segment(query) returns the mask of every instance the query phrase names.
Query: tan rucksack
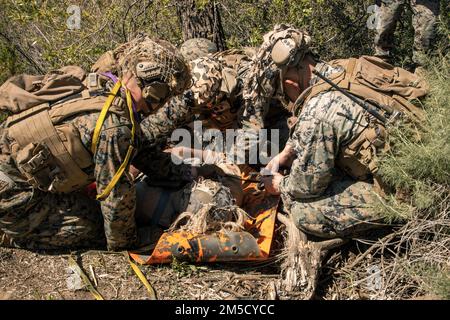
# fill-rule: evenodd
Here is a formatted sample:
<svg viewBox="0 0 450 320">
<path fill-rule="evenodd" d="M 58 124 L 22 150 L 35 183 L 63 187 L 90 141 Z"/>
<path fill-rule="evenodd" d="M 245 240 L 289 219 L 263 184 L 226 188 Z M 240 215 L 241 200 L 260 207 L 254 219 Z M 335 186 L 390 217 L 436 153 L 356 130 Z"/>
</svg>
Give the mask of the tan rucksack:
<svg viewBox="0 0 450 320">
<path fill-rule="evenodd" d="M 0 112 L 5 112 L 9 114 L 16 114 L 35 106 L 45 103 L 50 103 L 80 92 L 86 88 L 83 82 L 86 77 L 84 70 L 76 66 L 67 66 L 60 69 L 52 71 L 45 75 L 32 75 L 22 74 L 8 79 L 0 88 Z"/>
<path fill-rule="evenodd" d="M 361 99 L 369 104 L 373 103 L 381 108 L 380 112 L 389 119 L 389 113 L 401 112 L 411 120 L 423 120 L 423 111 L 410 102 L 411 100 L 420 98 L 426 95 L 429 89 L 425 80 L 399 67 L 395 67 L 379 58 L 371 56 L 363 56 L 359 58 L 341 59 L 328 62 L 327 64 L 333 67 L 339 67 L 343 68 L 343 72 L 333 73 L 328 79 L 341 89 Z M 299 98 L 296 104 L 300 103 L 304 103 L 321 92 L 335 89 L 321 78 L 317 83 L 306 90 Z"/>
<path fill-rule="evenodd" d="M 387 135 L 386 124 L 402 116 L 408 120 L 420 123 L 424 118 L 423 110 L 413 104 L 412 100 L 424 97 L 428 92 L 428 86 L 424 79 L 401 68 L 393 66 L 376 57 L 368 56 L 357 58 L 334 60 L 326 64 L 336 67 L 341 67 L 344 71 L 331 74 L 328 79 L 319 75 L 319 81 L 301 94 L 294 106 L 301 106 L 316 95 L 329 90 L 337 90 L 357 101 L 359 105 L 379 117 L 372 117 L 369 127 L 347 144 L 341 148 L 337 161 L 337 165 L 351 176 L 359 180 L 365 180 L 373 176 L 377 179 L 378 166 L 377 157 L 380 153 L 388 149 L 386 141 Z M 295 110 L 296 115 L 300 110 Z"/>
<path fill-rule="evenodd" d="M 27 178 L 30 185 L 45 191 L 66 193 L 77 190 L 94 180 L 82 170 L 92 165 L 92 156 L 95 152 L 96 145 L 90 152 L 84 147 L 77 129 L 71 122 L 65 122 L 69 117 L 88 112 L 100 112 L 105 106 L 107 101 L 112 100 L 107 110 L 130 119 L 129 111 L 120 97 L 115 97 L 120 85 L 116 89 L 116 93 L 111 97 L 110 92 L 104 90 L 100 84 L 100 77 L 96 74 L 92 73 L 87 76 L 81 68 L 74 66 L 69 66 L 51 72 L 45 75 L 35 76 L 23 74 L 14 77 L 5 82 L 0 88 L 0 110 L 10 114 L 5 125 L 9 136 L 13 141 L 10 146 L 11 154 L 22 174 Z M 98 137 L 94 134 L 93 140 L 97 141 Z M 99 128 L 103 124 L 99 119 Z"/>
</svg>

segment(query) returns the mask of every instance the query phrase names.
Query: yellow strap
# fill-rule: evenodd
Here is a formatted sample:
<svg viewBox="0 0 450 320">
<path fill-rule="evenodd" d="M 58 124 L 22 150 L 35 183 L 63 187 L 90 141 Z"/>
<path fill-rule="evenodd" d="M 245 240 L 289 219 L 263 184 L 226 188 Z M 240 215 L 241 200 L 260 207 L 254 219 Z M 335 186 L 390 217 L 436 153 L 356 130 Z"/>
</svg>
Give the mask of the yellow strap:
<svg viewBox="0 0 450 320">
<path fill-rule="evenodd" d="M 78 264 L 72 256 L 69 256 L 68 260 L 70 265 L 77 274 L 78 274 L 85 284 L 87 288 L 96 300 L 104 300 L 103 296 L 96 290 L 94 286 L 91 282 L 89 278 L 82 270 Z"/>
<path fill-rule="evenodd" d="M 129 262 L 132 269 L 135 273 L 142 283 L 146 288 L 149 293 L 151 301 L 152 300 L 157 300 L 156 292 L 155 291 L 148 281 L 145 276 L 136 264 L 131 260 L 129 255 L 128 252 L 125 252 Z"/>
<path fill-rule="evenodd" d="M 134 150 L 134 146 L 130 146 L 128 149 L 124 162 L 122 163 L 110 182 L 101 194 L 97 195 L 96 199 L 98 200 L 102 200 L 106 199 L 109 194 L 114 187 L 117 183 L 127 167 L 130 159 Z"/>
<path fill-rule="evenodd" d="M 119 90 L 122 85 L 119 80 L 114 87 L 110 95 L 104 105 L 101 112 L 94 131 L 92 146 L 92 150 L 95 156 L 95 154 L 97 148 L 99 135 L 108 111 L 111 105 L 113 100 L 117 94 Z M 134 146 L 130 145 L 128 149 L 124 160 L 110 182 L 106 187 L 101 194 L 97 195 L 97 200 L 102 200 L 106 199 L 123 174 L 127 168 L 133 154 L 134 150 Z M 130 118 L 132 124 L 131 135 L 131 139 L 134 143 L 136 128 L 134 114 L 132 104 L 132 100 L 130 91 L 124 86 L 123 87 L 126 93 L 126 100 Z"/>
<path fill-rule="evenodd" d="M 121 83 L 122 82 L 118 81 L 113 88 L 104 105 L 101 111 L 97 122 L 95 127 L 93 136 L 92 141 L 91 150 L 94 156 L 96 153 L 97 147 L 101 129 L 103 125 L 108 111 L 121 86 Z"/>
</svg>

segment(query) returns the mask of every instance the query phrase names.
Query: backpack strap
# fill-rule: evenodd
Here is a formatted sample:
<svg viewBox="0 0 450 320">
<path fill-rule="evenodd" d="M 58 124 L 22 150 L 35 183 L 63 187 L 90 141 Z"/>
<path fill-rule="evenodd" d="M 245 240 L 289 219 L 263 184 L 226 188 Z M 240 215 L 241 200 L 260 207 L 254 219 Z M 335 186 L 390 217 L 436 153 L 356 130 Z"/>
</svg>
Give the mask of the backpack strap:
<svg viewBox="0 0 450 320">
<path fill-rule="evenodd" d="M 10 115 L 6 120 L 6 128 L 10 128 L 10 127 L 24 119 L 31 117 L 36 114 L 42 112 L 43 110 L 47 110 L 50 108 L 49 103 L 43 103 L 41 104 L 36 106 L 28 109 L 17 114 Z"/>
</svg>

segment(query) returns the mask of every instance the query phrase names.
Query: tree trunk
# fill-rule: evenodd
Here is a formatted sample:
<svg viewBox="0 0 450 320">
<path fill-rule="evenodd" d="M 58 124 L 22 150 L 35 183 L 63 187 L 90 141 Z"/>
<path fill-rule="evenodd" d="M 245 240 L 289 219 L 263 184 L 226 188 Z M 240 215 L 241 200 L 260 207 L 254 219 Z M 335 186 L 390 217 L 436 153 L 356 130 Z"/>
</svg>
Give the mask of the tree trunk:
<svg viewBox="0 0 450 320">
<path fill-rule="evenodd" d="M 226 48 L 225 39 L 221 20 L 219 7 L 216 1 L 211 0 L 205 5 L 201 7 L 196 3 L 196 0 L 182 0 L 174 2 L 177 9 L 177 14 L 181 24 L 183 39 L 185 41 L 192 38 L 205 38 L 210 40 L 215 43 L 219 51 L 225 50 Z"/>
</svg>

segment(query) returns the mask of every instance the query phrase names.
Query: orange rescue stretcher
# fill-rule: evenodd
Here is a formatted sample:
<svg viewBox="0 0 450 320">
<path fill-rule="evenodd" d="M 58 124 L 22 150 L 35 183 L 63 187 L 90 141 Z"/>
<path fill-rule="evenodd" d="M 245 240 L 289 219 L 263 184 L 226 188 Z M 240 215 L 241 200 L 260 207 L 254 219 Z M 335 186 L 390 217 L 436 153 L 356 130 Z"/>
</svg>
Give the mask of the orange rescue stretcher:
<svg viewBox="0 0 450 320">
<path fill-rule="evenodd" d="M 132 259 L 140 264 L 158 264 L 171 263 L 175 258 L 179 261 L 187 261 L 193 263 L 249 261 L 259 261 L 268 259 L 274 235 L 275 225 L 279 201 L 278 197 L 268 196 L 258 187 L 258 183 L 248 181 L 251 174 L 251 167 L 241 167 L 244 193 L 244 208 L 251 218 L 244 223 L 245 231 L 237 232 L 218 232 L 210 234 L 195 234 L 184 231 L 167 232 L 162 234 L 152 252 L 146 253 L 129 252 Z"/>
</svg>

